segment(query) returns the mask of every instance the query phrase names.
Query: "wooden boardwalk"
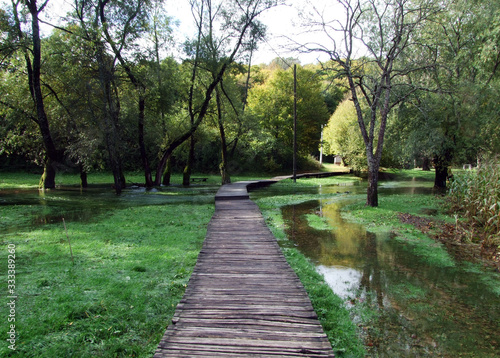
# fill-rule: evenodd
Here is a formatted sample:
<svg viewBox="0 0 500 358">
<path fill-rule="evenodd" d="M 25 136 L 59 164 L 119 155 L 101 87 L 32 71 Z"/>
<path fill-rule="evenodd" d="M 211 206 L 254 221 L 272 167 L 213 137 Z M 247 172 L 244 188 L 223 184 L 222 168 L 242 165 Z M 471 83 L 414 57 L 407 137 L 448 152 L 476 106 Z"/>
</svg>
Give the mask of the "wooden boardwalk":
<svg viewBox="0 0 500 358">
<path fill-rule="evenodd" d="M 260 186 L 271 182 L 242 182 L 223 186 L 216 195 L 216 211 L 209 224 L 204 244 L 182 300 L 178 306 L 171 324 L 160 342 L 154 357 L 334 357 L 331 346 L 319 322 L 301 282 L 286 261 L 274 237 L 267 227 L 258 207 L 248 197 L 247 186 Z"/>
</svg>

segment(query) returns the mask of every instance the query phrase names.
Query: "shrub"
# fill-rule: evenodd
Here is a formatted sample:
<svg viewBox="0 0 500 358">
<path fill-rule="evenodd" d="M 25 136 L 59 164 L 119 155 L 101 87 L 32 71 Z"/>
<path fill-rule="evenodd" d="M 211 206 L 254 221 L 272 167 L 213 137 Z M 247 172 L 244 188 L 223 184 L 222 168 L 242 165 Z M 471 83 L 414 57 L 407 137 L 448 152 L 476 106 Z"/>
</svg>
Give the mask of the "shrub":
<svg viewBox="0 0 500 358">
<path fill-rule="evenodd" d="M 475 170 L 455 174 L 453 179 L 450 184 L 448 200 L 451 205 L 451 209 L 456 212 L 462 214 L 476 226 L 482 228 L 485 234 L 485 244 L 500 244 L 500 160 L 497 158 L 487 161 Z"/>
</svg>

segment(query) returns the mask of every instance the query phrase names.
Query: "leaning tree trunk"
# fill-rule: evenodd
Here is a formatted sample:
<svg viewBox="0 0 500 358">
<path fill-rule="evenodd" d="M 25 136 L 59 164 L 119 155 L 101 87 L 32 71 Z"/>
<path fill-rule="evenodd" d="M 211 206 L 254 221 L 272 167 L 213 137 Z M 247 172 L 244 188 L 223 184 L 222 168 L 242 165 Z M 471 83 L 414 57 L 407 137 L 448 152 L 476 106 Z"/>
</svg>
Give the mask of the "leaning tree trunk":
<svg viewBox="0 0 500 358">
<path fill-rule="evenodd" d="M 166 186 L 170 185 L 172 169 L 172 157 L 169 157 L 166 164 L 166 168 L 164 173 L 163 176 L 162 184 Z"/>
</svg>

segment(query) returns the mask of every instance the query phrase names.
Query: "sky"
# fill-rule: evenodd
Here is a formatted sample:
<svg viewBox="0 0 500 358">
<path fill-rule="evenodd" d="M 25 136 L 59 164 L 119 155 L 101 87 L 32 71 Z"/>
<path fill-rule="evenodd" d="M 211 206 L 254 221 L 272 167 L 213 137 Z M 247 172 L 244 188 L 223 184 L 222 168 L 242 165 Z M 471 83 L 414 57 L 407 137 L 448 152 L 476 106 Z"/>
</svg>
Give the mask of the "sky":
<svg viewBox="0 0 500 358">
<path fill-rule="evenodd" d="M 269 63 L 274 59 L 278 57 L 286 58 L 289 57 L 299 58 L 302 64 L 314 63 L 317 62 L 318 54 L 300 54 L 286 48 L 290 46 L 290 41 L 286 38 L 292 38 L 300 42 L 307 42 L 311 40 L 311 33 L 305 32 L 301 26 L 302 21 L 299 15 L 300 11 L 307 6 L 307 0 L 289 0 L 288 3 L 293 3 L 293 6 L 289 5 L 281 5 L 270 9 L 261 14 L 258 19 L 267 26 L 267 36 L 266 41 L 260 43 L 257 51 L 254 55 L 253 64 Z M 169 0 L 166 3 L 168 13 L 179 20 L 179 34 L 188 34 L 193 27 L 190 22 L 192 16 L 190 12 L 189 5 L 187 0 L 179 1 L 175 4 L 169 6 Z M 334 2 L 331 0 L 313 0 L 315 5 L 326 6 L 325 4 Z"/>
<path fill-rule="evenodd" d="M 290 42 L 287 38 L 292 38 L 298 42 L 304 43 L 313 40 L 318 40 L 318 34 L 312 34 L 306 31 L 300 26 L 301 20 L 299 15 L 300 9 L 307 9 L 307 4 L 308 0 L 288 0 L 288 3 L 293 3 L 293 6 L 287 5 L 283 5 L 267 10 L 258 19 L 267 26 L 267 37 L 266 41 L 260 43 L 258 49 L 253 58 L 253 64 L 269 63 L 274 59 L 278 57 L 286 58 L 291 57 L 298 58 L 302 64 L 316 63 L 318 59 L 325 60 L 324 56 L 320 57 L 317 53 L 309 54 L 301 54 L 289 50 Z M 165 3 L 167 14 L 177 20 L 179 24 L 175 31 L 177 40 L 181 43 L 188 37 L 193 37 L 194 26 L 192 24 L 192 15 L 189 6 L 188 0 L 166 0 Z M 41 18 L 56 24 L 59 18 L 65 14 L 71 8 L 72 0 L 49 0 L 49 4 L 42 15 Z M 325 7 L 333 2 L 332 0 L 312 0 L 316 6 Z M 9 6 L 10 1 L 6 0 L 0 0 L 2 7 Z M 42 30 L 48 33 L 52 30 L 50 27 L 44 26 Z"/>
</svg>

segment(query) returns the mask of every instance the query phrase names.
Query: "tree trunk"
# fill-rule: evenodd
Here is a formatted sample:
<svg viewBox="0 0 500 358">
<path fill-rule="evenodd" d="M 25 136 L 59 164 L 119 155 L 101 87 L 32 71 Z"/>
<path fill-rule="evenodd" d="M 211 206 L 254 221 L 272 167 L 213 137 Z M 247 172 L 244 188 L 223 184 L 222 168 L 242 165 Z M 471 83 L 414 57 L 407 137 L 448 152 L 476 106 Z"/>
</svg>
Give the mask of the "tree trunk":
<svg viewBox="0 0 500 358">
<path fill-rule="evenodd" d="M 96 58 L 98 65 L 99 80 L 103 94 L 103 130 L 109 163 L 114 179 L 114 188 L 117 195 L 121 194 L 122 190 L 126 185 L 122 170 L 121 160 L 118 145 L 119 141 L 118 126 L 120 111 L 120 105 L 116 89 L 113 85 L 114 75 L 114 70 L 109 60 L 106 56 L 104 45 L 100 43 L 96 43 Z"/>
<path fill-rule="evenodd" d="M 428 171 L 432 170 L 430 168 L 430 162 L 429 158 L 425 157 L 423 159 L 422 170 L 424 171 Z"/>
<path fill-rule="evenodd" d="M 151 170 L 148 159 L 146 149 L 144 138 L 144 122 L 145 114 L 144 116 L 145 106 L 145 97 L 141 94 L 139 96 L 139 108 L 138 131 L 140 152 L 142 162 L 145 175 L 145 184 L 147 188 L 153 187 L 153 183 Z"/>
<path fill-rule="evenodd" d="M 446 188 L 446 183 L 448 175 L 448 162 L 438 157 L 437 156 L 434 160 L 435 174 L 435 180 L 434 187 L 437 188 Z"/>
<path fill-rule="evenodd" d="M 219 167 L 221 175 L 222 185 L 231 183 L 230 176 L 228 172 L 227 153 L 227 146 L 225 133 L 222 115 L 222 106 L 220 93 L 216 89 L 217 114 L 217 118 L 219 130 L 221 141 L 221 158 L 222 160 Z"/>
<path fill-rule="evenodd" d="M 114 159 L 110 153 L 110 163 L 114 180 L 113 188 L 114 188 L 117 195 L 121 194 L 123 187 L 122 185 L 121 172 L 119 165 L 115 158 Z"/>
<path fill-rule="evenodd" d="M 59 156 L 52 138 L 48 120 L 45 109 L 41 87 L 41 42 L 38 16 L 40 11 L 35 0 L 31 0 L 26 2 L 32 18 L 32 39 L 33 49 L 32 47 L 33 61 L 31 64 L 27 55 L 27 68 L 29 76 L 29 85 L 30 89 L 37 113 L 37 121 L 43 141 L 45 147 L 47 160 L 46 161 L 44 172 L 40 181 L 41 187 L 45 189 L 55 188 L 55 163 L 59 160 Z"/>
<path fill-rule="evenodd" d="M 120 158 L 119 160 L 120 176 L 121 184 L 122 188 L 126 188 L 126 179 L 123 170 L 123 168 L 122 163 Z"/>
<path fill-rule="evenodd" d="M 223 155 L 223 159 L 221 164 L 220 165 L 220 169 L 222 185 L 231 183 L 231 181 L 229 173 L 228 173 L 226 161 L 224 156 L 226 155 L 224 153 Z"/>
<path fill-rule="evenodd" d="M 195 141 L 193 137 L 191 137 L 190 143 L 190 147 L 187 161 L 186 166 L 183 172 L 183 185 L 185 186 L 189 186 L 190 184 L 191 173 L 192 169 L 192 165 L 194 161 L 194 149 Z"/>
<path fill-rule="evenodd" d="M 44 170 L 44 171 L 40 179 L 39 186 L 40 189 L 50 189 L 55 188 L 55 178 L 56 174 L 54 162 L 49 158 L 48 157 L 45 163 Z"/>
<path fill-rule="evenodd" d="M 373 207 L 377 207 L 378 205 L 378 166 L 370 166 L 368 173 L 368 179 L 367 200 L 366 205 L 369 206 Z"/>
<path fill-rule="evenodd" d="M 163 176 L 162 184 L 166 186 L 170 185 L 171 178 L 172 164 L 172 157 L 169 157 L 166 164 L 166 168 L 164 173 Z"/>
<path fill-rule="evenodd" d="M 79 165 L 80 172 L 81 186 L 82 188 L 86 188 L 88 187 L 87 174 L 87 173 L 83 167 L 83 165 Z"/>
</svg>

